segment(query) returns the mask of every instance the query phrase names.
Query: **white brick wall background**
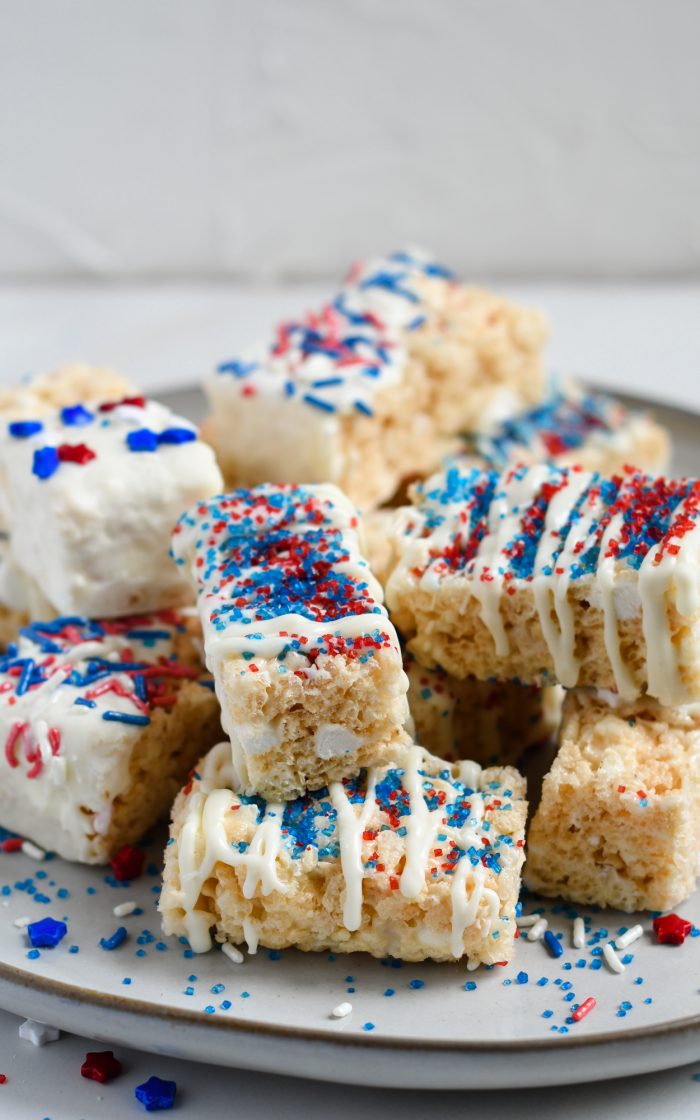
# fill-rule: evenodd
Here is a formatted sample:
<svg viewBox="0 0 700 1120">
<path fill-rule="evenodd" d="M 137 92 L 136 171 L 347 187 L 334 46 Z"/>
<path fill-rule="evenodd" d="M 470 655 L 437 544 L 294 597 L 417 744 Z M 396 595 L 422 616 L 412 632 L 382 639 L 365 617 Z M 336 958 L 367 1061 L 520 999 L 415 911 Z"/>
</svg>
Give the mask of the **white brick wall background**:
<svg viewBox="0 0 700 1120">
<path fill-rule="evenodd" d="M 355 256 L 412 241 L 426 244 L 471 277 L 696 277 L 700 270 L 700 69 L 697 60 L 700 5 L 694 0 L 332 0 L 0 0 L 0 280 L 148 278 L 279 280 L 337 275 Z"/>
</svg>

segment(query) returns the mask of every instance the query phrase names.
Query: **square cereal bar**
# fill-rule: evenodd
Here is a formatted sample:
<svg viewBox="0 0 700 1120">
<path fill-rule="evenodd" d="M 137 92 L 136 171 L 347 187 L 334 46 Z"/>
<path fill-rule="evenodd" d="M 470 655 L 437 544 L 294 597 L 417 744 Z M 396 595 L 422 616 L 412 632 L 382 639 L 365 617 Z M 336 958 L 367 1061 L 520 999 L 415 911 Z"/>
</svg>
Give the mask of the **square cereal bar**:
<svg viewBox="0 0 700 1120">
<path fill-rule="evenodd" d="M 454 466 L 417 487 L 417 505 L 403 509 L 391 529 L 395 561 L 385 589 L 393 619 L 421 663 L 440 665 L 456 677 L 515 679 L 530 684 L 560 683 L 566 687 L 589 686 L 616 691 L 626 700 L 646 692 L 667 704 L 688 703 L 700 694 L 700 481 L 655 479 L 629 468 L 608 480 L 580 469 L 541 464 L 498 472 Z"/>
<path fill-rule="evenodd" d="M 10 525 L 10 553 L 16 567 L 37 586 L 55 614 L 108 617 L 182 605 L 192 594 L 181 574 L 168 560 L 169 535 L 179 515 L 194 501 L 219 491 L 222 480 L 211 449 L 197 438 L 196 428 L 161 405 L 137 396 L 88 408 L 80 403 L 37 418 L 11 422 L 0 440 L 0 497 L 6 523 Z"/>
<path fill-rule="evenodd" d="M 204 501 L 182 517 L 173 536 L 173 555 L 197 588 L 207 664 L 214 677 L 224 727 L 231 740 L 238 788 L 271 798 L 290 797 L 342 777 L 380 759 L 391 738 L 407 719 L 406 684 L 398 638 L 382 604 L 382 592 L 361 553 L 356 510 L 334 486 L 282 487 L 268 485 Z"/>
<path fill-rule="evenodd" d="M 302 950 L 365 951 L 376 957 L 391 956 L 408 961 L 465 959 L 469 967 L 508 961 L 514 950 L 515 914 L 522 865 L 526 808 L 524 779 L 512 768 L 482 770 L 474 763 L 447 764 L 426 753 L 401 734 L 394 741 L 391 761 L 304 797 L 283 803 L 250 799 L 231 791 L 230 753 L 225 745 L 215 747 L 175 803 L 160 903 L 165 933 L 187 936 L 195 952 L 210 948 L 212 927 L 218 940 L 279 949 L 294 946 Z"/>
<path fill-rule="evenodd" d="M 183 621 L 174 611 L 117 620 L 90 621 L 74 617 L 26 626 L 0 663 L 0 824 L 69 859 L 89 863 L 106 862 L 121 846 L 135 842 L 168 810 L 177 789 L 203 750 L 221 738 L 218 703 L 204 675 L 197 651 Z"/>
<path fill-rule="evenodd" d="M 565 705 L 559 752 L 543 784 L 542 798 L 529 830 L 526 880 L 534 891 L 584 904 L 597 904 L 627 911 L 672 909 L 695 890 L 700 832 L 700 717 L 694 707 L 667 709 L 647 697 L 626 705 L 585 690 L 568 695 Z"/>
<path fill-rule="evenodd" d="M 331 482 L 341 487 L 360 508 L 369 508 L 391 497 L 403 479 L 435 469 L 459 431 L 477 429 L 541 399 L 544 391 L 542 352 L 547 333 L 542 315 L 487 292 L 463 286 L 443 267 L 422 252 L 401 252 L 354 269 L 334 300 L 313 315 L 280 325 L 273 341 L 220 364 L 204 385 L 213 411 L 203 430 L 214 446 L 228 484 Z"/>
</svg>

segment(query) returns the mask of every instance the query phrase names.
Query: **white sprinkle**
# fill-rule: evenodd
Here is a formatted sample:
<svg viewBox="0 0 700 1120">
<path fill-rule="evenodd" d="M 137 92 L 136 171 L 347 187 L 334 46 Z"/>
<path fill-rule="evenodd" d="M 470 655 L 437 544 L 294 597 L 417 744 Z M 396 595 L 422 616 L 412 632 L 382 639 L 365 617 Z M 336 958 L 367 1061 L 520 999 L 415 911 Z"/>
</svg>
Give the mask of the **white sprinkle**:
<svg viewBox="0 0 700 1120">
<path fill-rule="evenodd" d="M 352 1004 L 349 1002 L 343 1002 L 335 1007 L 331 1013 L 332 1017 L 337 1019 L 347 1017 L 352 1011 Z"/>
<path fill-rule="evenodd" d="M 232 963 L 239 964 L 244 963 L 244 956 L 241 951 L 229 942 L 224 942 L 222 945 L 222 952 Z"/>
<path fill-rule="evenodd" d="M 528 928 L 537 924 L 537 922 L 541 920 L 541 916 L 537 914 L 526 916 L 521 916 L 516 918 L 516 924 L 518 928 Z"/>
<path fill-rule="evenodd" d="M 136 902 L 130 900 L 119 904 L 113 908 L 113 915 L 116 917 L 124 917 L 132 914 L 137 907 Z"/>
<path fill-rule="evenodd" d="M 548 927 L 548 922 L 546 918 L 541 918 L 527 931 L 527 942 L 536 941 L 541 938 Z"/>
<path fill-rule="evenodd" d="M 617 954 L 611 941 L 603 946 L 603 954 L 606 962 L 611 971 L 619 974 L 625 971 L 625 966 L 617 955 Z"/>
<path fill-rule="evenodd" d="M 19 1028 L 19 1037 L 31 1042 L 36 1046 L 41 1047 L 49 1043 L 57 1041 L 60 1037 L 60 1031 L 53 1027 L 29 1019 L 22 1023 Z"/>
<path fill-rule="evenodd" d="M 640 923 L 628 929 L 623 935 L 616 938 L 615 945 L 616 949 L 621 950 L 625 949 L 643 936 L 643 928 Z"/>
<path fill-rule="evenodd" d="M 24 854 L 37 861 L 43 861 L 45 858 L 46 852 L 35 844 L 28 840 L 24 840 L 21 849 Z"/>
<path fill-rule="evenodd" d="M 585 927 L 583 918 L 577 917 L 573 920 L 572 931 L 572 942 L 574 947 L 578 949 L 584 948 L 585 940 Z"/>
<path fill-rule="evenodd" d="M 13 924 L 15 928 L 22 929 L 26 928 L 31 922 L 31 918 L 27 916 L 22 916 L 14 919 Z"/>
</svg>

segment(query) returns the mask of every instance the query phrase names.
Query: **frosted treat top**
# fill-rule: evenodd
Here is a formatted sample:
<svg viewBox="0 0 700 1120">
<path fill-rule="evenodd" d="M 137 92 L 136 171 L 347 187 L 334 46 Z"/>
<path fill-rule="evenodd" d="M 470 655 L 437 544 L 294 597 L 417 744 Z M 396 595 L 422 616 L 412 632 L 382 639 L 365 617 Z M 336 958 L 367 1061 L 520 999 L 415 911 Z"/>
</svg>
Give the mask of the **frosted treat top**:
<svg viewBox="0 0 700 1120">
<path fill-rule="evenodd" d="M 563 458 L 573 459 L 576 452 L 587 446 L 624 449 L 629 439 L 630 429 L 644 419 L 643 414 L 629 411 L 618 401 L 604 394 L 584 391 L 572 385 L 564 387 L 555 386 L 547 398 L 539 405 L 499 423 L 489 435 L 465 436 L 465 450 L 478 456 L 488 467 L 500 469 L 518 462 L 533 462 Z"/>
<path fill-rule="evenodd" d="M 422 291 L 428 281 L 449 282 L 452 274 L 421 251 L 401 252 L 354 268 L 334 300 L 302 319 L 281 323 L 272 342 L 253 349 L 239 357 L 220 363 L 212 381 L 232 383 L 242 396 L 267 395 L 296 400 L 328 414 L 357 412 L 371 416 L 374 393 L 401 379 L 406 356 L 402 332 L 418 329 L 425 321 Z"/>
<path fill-rule="evenodd" d="M 27 475 L 33 478 L 37 484 L 75 484 L 77 470 L 95 474 L 118 468 L 117 460 L 136 455 L 172 454 L 174 448 L 197 441 L 197 429 L 162 405 L 139 396 L 125 398 L 88 407 L 82 404 L 73 405 L 37 419 L 24 419 L 10 422 L 0 443 L 0 456 L 6 468 L 19 462 Z"/>
<path fill-rule="evenodd" d="M 57 614 L 114 617 L 180 605 L 188 598 L 188 587 L 168 560 L 169 537 L 177 517 L 196 500 L 221 490 L 222 480 L 212 449 L 198 438 L 196 428 L 161 404 L 136 396 L 90 406 L 75 404 L 34 419 L 13 420 L 0 433 L 0 496 L 4 517 L 11 526 L 10 552 L 17 567 L 40 587 L 43 597 Z"/>
<path fill-rule="evenodd" d="M 173 534 L 172 554 L 178 565 L 185 566 L 197 588 L 208 656 L 276 657 L 283 662 L 293 653 L 312 663 L 320 653 L 357 658 L 373 657 L 376 650 L 399 644 L 384 609 L 382 592 L 360 551 L 357 512 L 342 492 L 332 485 L 288 486 L 263 485 L 252 489 L 240 489 L 199 504 L 181 518 Z"/>
<path fill-rule="evenodd" d="M 417 487 L 417 506 L 399 514 L 399 562 L 388 581 L 387 595 L 390 606 L 417 585 L 428 592 L 457 579 L 468 580 L 468 594 L 478 600 L 483 623 L 491 630 L 497 656 L 508 655 L 510 644 L 503 617 L 508 597 L 530 585 L 559 682 L 570 688 L 577 684 L 576 627 L 568 587 L 587 580 L 585 600 L 605 614 L 604 641 L 619 693 L 628 699 L 639 693 L 639 685 L 630 677 L 617 622 L 640 617 L 645 642 L 647 691 L 668 703 L 679 702 L 681 645 L 676 641 L 672 610 L 688 618 L 700 609 L 700 480 L 654 478 L 629 468 L 608 480 L 580 469 L 541 464 L 533 466 L 518 466 L 504 472 L 453 467 Z"/>
<path fill-rule="evenodd" d="M 246 869 L 245 895 L 249 898 L 248 884 L 262 883 L 262 894 L 289 890 L 289 880 L 278 878 L 281 861 L 303 874 L 322 863 L 341 862 L 345 885 L 343 922 L 348 931 L 358 930 L 362 919 L 363 879 L 380 876 L 389 891 L 398 891 L 408 900 L 420 897 L 429 882 L 446 882 L 450 887 L 452 921 L 445 934 L 454 957 L 463 956 L 463 931 L 476 920 L 482 902 L 487 905 L 486 932 L 497 938 L 502 918 L 494 882 L 522 846 L 522 820 L 513 813 L 514 803 L 522 798 L 524 783 L 514 771 L 482 771 L 476 763 L 464 762 L 449 766 L 406 740 L 399 741 L 395 763 L 371 769 L 284 804 L 244 797 L 224 788 L 230 776 L 230 754 L 227 743 L 212 750 L 184 792 L 190 800 L 179 844 L 181 900 L 192 947 L 200 951 L 209 947 L 210 914 L 199 915 L 195 909 L 201 886 L 218 862 Z"/>
<path fill-rule="evenodd" d="M 21 629 L 18 639 L 0 660 L 0 732 L 5 765 L 32 780 L 47 775 L 53 784 L 70 778 L 80 783 L 80 769 L 98 764 L 97 758 L 106 740 L 137 738 L 150 723 L 155 710 L 173 706 L 181 680 L 201 678 L 201 669 L 179 658 L 176 648 L 177 636 L 185 632 L 179 614 L 171 611 L 114 620 L 97 621 L 74 617 L 34 623 Z"/>
<path fill-rule="evenodd" d="M 414 572 L 439 580 L 458 573 L 487 582 L 501 578 L 505 583 L 559 575 L 574 580 L 595 574 L 603 562 L 612 561 L 635 570 L 664 564 L 679 571 L 688 563 L 697 586 L 697 558 L 700 548 L 699 523 L 700 481 L 656 479 L 630 468 L 608 480 L 595 473 L 548 464 L 517 466 L 504 472 L 454 466 L 417 487 L 417 507 L 404 512 L 404 534 L 415 543 L 410 563 Z"/>
</svg>

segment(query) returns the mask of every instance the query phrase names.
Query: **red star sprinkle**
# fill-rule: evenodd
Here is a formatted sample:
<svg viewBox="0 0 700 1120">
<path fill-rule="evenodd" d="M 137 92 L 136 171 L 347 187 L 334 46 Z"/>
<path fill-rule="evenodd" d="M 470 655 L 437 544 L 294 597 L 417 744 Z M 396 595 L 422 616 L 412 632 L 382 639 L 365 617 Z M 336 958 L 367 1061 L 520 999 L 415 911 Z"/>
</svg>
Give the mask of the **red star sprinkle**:
<svg viewBox="0 0 700 1120">
<path fill-rule="evenodd" d="M 0 1074 L 0 1085 L 3 1084 L 7 1083 L 7 1076 L 4 1074 Z"/>
<path fill-rule="evenodd" d="M 105 1083 L 122 1074 L 122 1063 L 115 1058 L 112 1050 L 103 1052 L 88 1052 L 84 1062 L 81 1067 L 81 1075 L 85 1078 Z"/>
<path fill-rule="evenodd" d="M 681 945 L 692 929 L 692 923 L 680 917 L 674 913 L 653 920 L 653 927 L 659 943 L 664 944 Z"/>
<path fill-rule="evenodd" d="M 58 457 L 61 462 L 71 462 L 80 465 L 84 465 L 96 457 L 96 453 L 89 448 L 85 443 L 75 445 L 69 444 L 62 444 L 58 446 L 57 451 Z"/>
<path fill-rule="evenodd" d="M 111 865 L 114 876 L 118 881 L 126 881 L 136 879 L 141 875 L 145 859 L 145 852 L 138 848 L 130 846 L 125 846 L 111 859 Z"/>
</svg>

